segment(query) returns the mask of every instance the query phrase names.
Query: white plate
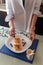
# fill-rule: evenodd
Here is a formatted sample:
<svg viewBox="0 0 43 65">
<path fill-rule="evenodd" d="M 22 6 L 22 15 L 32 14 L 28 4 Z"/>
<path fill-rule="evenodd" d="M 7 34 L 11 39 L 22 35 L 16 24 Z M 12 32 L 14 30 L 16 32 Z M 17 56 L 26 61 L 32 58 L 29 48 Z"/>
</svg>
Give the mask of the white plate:
<svg viewBox="0 0 43 65">
<path fill-rule="evenodd" d="M 26 44 L 23 46 L 22 50 L 18 51 L 16 51 L 12 46 L 11 48 L 11 44 L 13 44 L 12 37 L 7 38 L 7 41 L 6 39 L 5 44 L 7 47 L 8 48 L 12 51 L 16 53 L 20 53 L 24 52 L 32 45 L 32 41 L 24 35 L 22 34 L 20 34 L 19 38 L 20 36 L 20 38 L 25 40 Z"/>
</svg>

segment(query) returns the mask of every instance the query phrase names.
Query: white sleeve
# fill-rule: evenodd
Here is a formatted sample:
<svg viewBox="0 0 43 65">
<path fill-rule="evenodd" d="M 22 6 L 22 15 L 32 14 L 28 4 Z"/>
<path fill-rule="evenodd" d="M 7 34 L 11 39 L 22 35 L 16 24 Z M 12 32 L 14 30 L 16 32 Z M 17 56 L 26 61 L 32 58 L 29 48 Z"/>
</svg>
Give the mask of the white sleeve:
<svg viewBox="0 0 43 65">
<path fill-rule="evenodd" d="M 7 22 L 13 17 L 14 17 L 14 16 L 11 4 L 11 0 L 6 0 L 6 7 L 7 15 L 5 19 L 6 23 Z"/>
<path fill-rule="evenodd" d="M 38 16 L 42 13 L 39 11 L 40 9 L 40 7 L 42 0 L 36 0 L 36 2 L 34 10 L 34 14 L 36 14 Z"/>
</svg>

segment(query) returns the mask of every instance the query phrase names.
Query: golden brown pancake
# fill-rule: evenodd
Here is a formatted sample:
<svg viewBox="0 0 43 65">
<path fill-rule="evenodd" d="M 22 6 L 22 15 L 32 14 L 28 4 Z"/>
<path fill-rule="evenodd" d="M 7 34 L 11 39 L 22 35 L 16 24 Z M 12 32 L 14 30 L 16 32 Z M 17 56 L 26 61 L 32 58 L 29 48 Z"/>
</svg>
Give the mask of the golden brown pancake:
<svg viewBox="0 0 43 65">
<path fill-rule="evenodd" d="M 13 48 L 18 51 L 22 49 L 21 42 L 20 38 L 18 37 L 14 37 L 13 40 L 14 43 Z"/>
</svg>

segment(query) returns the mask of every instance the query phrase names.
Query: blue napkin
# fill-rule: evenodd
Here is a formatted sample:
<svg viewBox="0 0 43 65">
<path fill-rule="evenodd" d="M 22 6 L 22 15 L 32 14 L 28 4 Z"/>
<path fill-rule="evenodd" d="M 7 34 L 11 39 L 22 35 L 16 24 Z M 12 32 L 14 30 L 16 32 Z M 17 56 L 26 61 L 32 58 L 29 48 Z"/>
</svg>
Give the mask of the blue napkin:
<svg viewBox="0 0 43 65">
<path fill-rule="evenodd" d="M 32 60 L 28 60 L 26 56 L 26 51 L 22 53 L 15 53 L 10 50 L 4 45 L 0 50 L 0 54 L 1 53 L 14 57 L 15 57 L 26 62 L 33 63 L 34 58 L 34 56 Z M 37 39 L 36 38 L 33 42 L 33 43 L 30 48 L 30 49 L 34 49 L 35 51 L 33 52 L 37 52 L 36 51 L 38 44 L 39 40 Z"/>
</svg>

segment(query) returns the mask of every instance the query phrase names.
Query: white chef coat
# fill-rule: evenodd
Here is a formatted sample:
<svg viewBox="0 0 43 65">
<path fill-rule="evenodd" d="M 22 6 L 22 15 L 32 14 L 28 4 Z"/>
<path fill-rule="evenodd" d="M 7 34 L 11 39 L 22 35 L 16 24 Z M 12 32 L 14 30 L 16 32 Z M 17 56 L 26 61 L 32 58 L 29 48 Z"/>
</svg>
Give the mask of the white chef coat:
<svg viewBox="0 0 43 65">
<path fill-rule="evenodd" d="M 18 31 L 25 31 L 29 32 L 31 20 L 33 14 L 36 14 L 37 16 L 41 14 L 40 13 L 39 9 L 41 4 L 41 0 L 25 0 L 25 9 L 23 5 L 23 0 L 6 0 L 6 7 L 7 15 L 5 19 L 5 21 L 9 21 L 13 16 L 14 18 L 15 29 Z"/>
</svg>

